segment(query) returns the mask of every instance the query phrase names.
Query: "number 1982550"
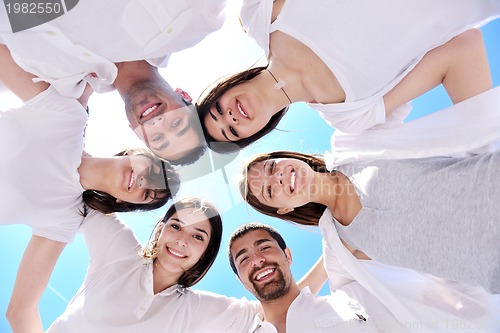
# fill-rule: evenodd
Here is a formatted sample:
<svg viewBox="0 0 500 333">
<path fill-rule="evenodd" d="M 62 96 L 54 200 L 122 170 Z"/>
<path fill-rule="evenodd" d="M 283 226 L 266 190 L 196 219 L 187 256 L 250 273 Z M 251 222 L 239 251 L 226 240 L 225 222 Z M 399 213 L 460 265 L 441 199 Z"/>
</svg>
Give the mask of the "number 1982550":
<svg viewBox="0 0 500 333">
<path fill-rule="evenodd" d="M 54 2 L 56 3 L 35 3 L 25 2 L 19 3 L 13 2 L 15 3 L 6 3 L 7 14 L 15 13 L 14 14 L 41 14 L 62 13 L 63 9 L 60 3 Z"/>
</svg>

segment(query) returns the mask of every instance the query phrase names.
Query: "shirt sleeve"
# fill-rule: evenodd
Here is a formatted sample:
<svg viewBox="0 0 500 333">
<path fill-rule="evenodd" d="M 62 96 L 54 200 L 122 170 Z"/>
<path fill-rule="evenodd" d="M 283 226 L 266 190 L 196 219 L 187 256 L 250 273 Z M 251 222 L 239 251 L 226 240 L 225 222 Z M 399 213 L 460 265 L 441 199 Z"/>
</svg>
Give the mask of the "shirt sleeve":
<svg viewBox="0 0 500 333">
<path fill-rule="evenodd" d="M 189 332 L 219 333 L 226 332 L 247 332 L 253 324 L 254 319 L 256 315 L 261 309 L 260 303 L 256 301 L 250 301 L 245 298 L 237 299 L 239 298 L 229 297 L 205 291 L 193 291 L 194 295 L 194 300 L 192 304 L 193 313 L 197 313 L 199 320 L 194 321 Z"/>
<path fill-rule="evenodd" d="M 126 225 L 114 214 L 106 215 L 91 209 L 85 218 L 80 228 L 80 232 L 83 236 L 89 250 L 90 259 L 89 272 L 124 257 L 139 253 L 141 246 L 134 234 L 131 228 Z"/>
</svg>

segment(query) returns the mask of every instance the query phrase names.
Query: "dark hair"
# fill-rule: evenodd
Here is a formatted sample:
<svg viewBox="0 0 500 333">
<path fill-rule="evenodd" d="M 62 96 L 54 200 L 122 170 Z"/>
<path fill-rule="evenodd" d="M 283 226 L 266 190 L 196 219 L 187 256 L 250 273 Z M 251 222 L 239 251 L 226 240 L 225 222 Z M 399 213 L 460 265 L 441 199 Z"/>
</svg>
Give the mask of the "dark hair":
<svg viewBox="0 0 500 333">
<path fill-rule="evenodd" d="M 251 231 L 258 230 L 264 230 L 269 233 L 270 236 L 277 242 L 279 246 L 284 252 L 287 246 L 284 240 L 277 230 L 271 226 L 256 222 L 252 222 L 239 226 L 232 234 L 229 239 L 228 250 L 228 254 L 230 265 L 234 273 L 238 275 L 236 267 L 234 261 L 232 257 L 231 248 L 234 242 L 242 237 Z"/>
<path fill-rule="evenodd" d="M 119 152 L 114 156 L 139 155 L 146 156 L 154 163 L 159 166 L 162 171 L 162 176 L 165 180 L 165 189 L 155 189 L 156 197 L 151 203 L 145 204 L 141 204 L 126 202 L 117 202 L 117 198 L 105 192 L 93 190 L 85 190 L 82 195 L 82 199 L 87 206 L 105 214 L 117 212 L 147 211 L 159 208 L 166 204 L 178 191 L 180 186 L 180 179 L 178 174 L 175 170 L 169 163 L 158 159 L 152 153 L 145 149 L 139 148 L 135 148 Z"/>
<path fill-rule="evenodd" d="M 288 158 L 300 160 L 308 164 L 314 171 L 324 173 L 329 173 L 325 165 L 324 160 L 312 155 L 305 154 L 297 152 L 283 151 L 277 151 L 259 155 L 255 157 L 243 167 L 242 173 L 242 177 L 239 182 L 239 187 L 240 193 L 244 200 L 252 206 L 256 210 L 266 215 L 297 223 L 303 225 L 310 225 L 317 226 L 320 218 L 327 207 L 318 203 L 310 202 L 302 206 L 294 208 L 294 210 L 282 215 L 277 213 L 277 208 L 271 207 L 261 203 L 249 189 L 248 184 L 247 176 L 249 169 L 257 163 L 271 159 Z"/>
<path fill-rule="evenodd" d="M 163 227 L 174 214 L 184 209 L 194 209 L 206 215 L 211 226 L 211 236 L 207 248 L 198 262 L 191 268 L 183 273 L 179 279 L 178 284 L 184 287 L 190 287 L 196 284 L 204 277 L 215 260 L 219 250 L 221 242 L 223 229 L 222 220 L 218 210 L 210 203 L 194 197 L 189 197 L 180 200 L 173 204 L 167 211 L 162 219 L 158 223 L 153 231 L 154 239 L 149 241 L 147 246 L 142 251 L 142 257 L 155 259 L 157 255 L 157 242 L 160 232 L 160 226 Z"/>
<path fill-rule="evenodd" d="M 221 81 L 214 86 L 204 97 L 200 97 L 196 104 L 198 114 L 206 141 L 210 149 L 218 153 L 230 153 L 241 149 L 258 140 L 273 130 L 288 110 L 288 106 L 282 109 L 272 116 L 266 126 L 252 136 L 237 141 L 225 142 L 218 142 L 209 134 L 205 126 L 204 120 L 212 106 L 231 88 L 252 79 L 263 72 L 267 67 L 254 67 L 233 75 L 228 78 Z"/>
<path fill-rule="evenodd" d="M 178 165 L 182 166 L 189 165 L 199 160 L 200 158 L 205 152 L 207 148 L 207 144 L 204 140 L 204 132 L 200 123 L 200 119 L 198 117 L 196 110 L 192 110 L 192 112 L 189 117 L 189 121 L 191 125 L 197 134 L 200 139 L 200 145 L 192 149 L 184 156 L 178 159 L 167 161 L 174 165 Z M 183 100 L 186 105 L 190 107 L 196 107 L 192 104 L 187 102 L 187 101 Z M 166 160 L 162 158 L 158 156 L 159 159 Z"/>
</svg>

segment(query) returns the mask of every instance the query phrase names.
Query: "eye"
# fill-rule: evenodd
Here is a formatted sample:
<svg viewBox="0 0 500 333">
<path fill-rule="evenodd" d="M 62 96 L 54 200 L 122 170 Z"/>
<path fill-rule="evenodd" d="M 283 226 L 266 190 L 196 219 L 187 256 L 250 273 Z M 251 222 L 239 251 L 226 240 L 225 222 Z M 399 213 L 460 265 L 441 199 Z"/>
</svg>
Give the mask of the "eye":
<svg viewBox="0 0 500 333">
<path fill-rule="evenodd" d="M 156 199 L 157 193 L 155 190 L 151 190 L 147 189 L 148 190 L 145 190 L 144 196 L 144 200 L 147 200 L 148 198 L 154 200 Z"/>
<path fill-rule="evenodd" d="M 203 236 L 199 235 L 193 235 L 193 239 L 194 238 L 199 241 L 204 241 L 204 240 Z"/>
<path fill-rule="evenodd" d="M 229 126 L 229 130 L 235 137 L 239 138 L 239 136 L 236 131 L 235 131 L 233 127 Z"/>
<path fill-rule="evenodd" d="M 151 140 L 153 142 L 157 142 L 163 139 L 163 135 L 161 134 L 157 134 L 156 136 L 155 134 Z"/>
<path fill-rule="evenodd" d="M 267 192 L 270 199 L 272 198 L 271 190 L 271 186 L 268 186 L 267 188 Z"/>
<path fill-rule="evenodd" d="M 176 128 L 180 126 L 182 123 L 182 119 L 178 119 L 174 121 L 171 126 L 172 128 Z"/>
<path fill-rule="evenodd" d="M 180 230 L 181 228 L 179 224 L 175 223 L 172 223 L 170 224 L 171 228 L 172 228 L 176 230 Z"/>
<path fill-rule="evenodd" d="M 272 161 L 270 164 L 269 169 L 269 173 L 272 174 L 275 166 L 275 161 Z"/>
<path fill-rule="evenodd" d="M 247 261 L 248 257 L 242 257 L 240 261 L 240 264 L 242 264 Z"/>
<path fill-rule="evenodd" d="M 221 108 L 218 102 L 216 102 L 215 105 L 215 107 L 217 111 L 219 114 L 219 115 L 223 115 L 222 109 Z"/>
</svg>

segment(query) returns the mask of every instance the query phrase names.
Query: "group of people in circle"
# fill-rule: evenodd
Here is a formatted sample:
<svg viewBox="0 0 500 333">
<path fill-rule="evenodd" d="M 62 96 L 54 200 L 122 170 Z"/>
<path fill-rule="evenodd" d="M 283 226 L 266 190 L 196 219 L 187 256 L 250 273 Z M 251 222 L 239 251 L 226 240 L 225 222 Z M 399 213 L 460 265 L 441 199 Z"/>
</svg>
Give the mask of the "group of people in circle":
<svg viewBox="0 0 500 333">
<path fill-rule="evenodd" d="M 500 193 L 496 181 L 500 173 L 500 155 L 496 145 L 500 136 L 500 89 L 494 88 L 480 27 L 500 16 L 500 3 L 496 0 L 390 1 L 242 0 L 239 16 L 243 30 L 261 47 L 268 63 L 218 80 L 194 104 L 188 92 L 172 88 L 159 73 L 171 54 L 194 45 L 223 25 L 227 0 L 191 0 L 109 1 L 81 0 L 71 11 L 51 21 L 15 34 L 9 29 L 6 8 L 0 8 L 0 81 L 23 101 L 23 107 L 0 112 L 1 176 L 0 224 L 23 223 L 34 231 L 21 261 L 6 315 L 13 332 L 204 332 L 499 332 L 500 288 L 500 210 L 497 203 Z M 305 102 L 335 128 L 330 153 L 320 156 L 290 151 L 263 152 L 244 164 L 238 186 L 243 200 L 260 213 L 292 223 L 319 228 L 323 239 L 323 256 L 299 282 L 291 275 L 292 251 L 276 228 L 256 222 L 242 223 L 229 239 L 228 261 L 237 278 L 256 300 L 220 295 L 191 288 L 204 277 L 221 251 L 223 217 L 216 207 L 216 198 L 175 197 L 182 185 L 179 168 L 194 163 L 209 149 L 222 154 L 242 150 L 275 129 L 295 102 Z M 130 148 L 109 157 L 94 157 L 84 150 L 89 96 L 116 89 L 123 99 L 130 127 L 149 149 Z M 48 325 L 40 320 L 38 304 L 61 252 L 81 232 L 88 248 L 90 260 L 85 280 L 60 317 Z M 454 106 L 406 123 L 410 101 L 442 83 Z M 169 204 L 165 214 L 155 226 L 145 246 L 115 213 L 155 210 Z M 328 280 L 332 293 L 318 297 L 317 293 Z"/>
</svg>

